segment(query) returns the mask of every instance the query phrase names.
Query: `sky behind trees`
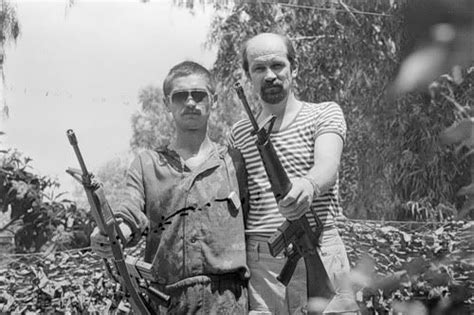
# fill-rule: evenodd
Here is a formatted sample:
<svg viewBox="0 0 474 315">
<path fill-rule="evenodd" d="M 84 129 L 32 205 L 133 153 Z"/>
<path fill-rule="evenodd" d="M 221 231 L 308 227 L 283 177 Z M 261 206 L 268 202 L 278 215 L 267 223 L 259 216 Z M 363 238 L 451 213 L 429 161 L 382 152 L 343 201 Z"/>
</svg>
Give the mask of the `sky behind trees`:
<svg viewBox="0 0 474 315">
<path fill-rule="evenodd" d="M 76 1 L 69 7 L 69 1 L 11 1 L 16 7 L 21 27 L 21 34 L 16 44 L 6 47 L 5 73 L 6 77 L 6 98 L 10 111 L 10 118 L 1 121 L 2 128 L 7 134 L 0 143 L 5 148 L 16 148 L 33 159 L 32 167 L 40 174 L 58 178 L 61 184 L 61 191 L 72 189 L 72 181 L 64 171 L 68 167 L 79 167 L 65 134 L 70 127 L 75 131 L 86 162 L 93 171 L 112 158 L 121 155 L 128 150 L 131 133 L 130 116 L 138 107 L 138 90 L 150 85 L 160 85 L 170 67 L 183 60 L 188 59 L 200 62 L 208 67 L 212 66 L 216 53 L 215 49 L 209 50 L 204 47 L 213 9 L 197 7 L 193 12 L 173 6 L 171 0 L 163 0 L 146 3 L 135 1 L 102 2 Z"/>
</svg>

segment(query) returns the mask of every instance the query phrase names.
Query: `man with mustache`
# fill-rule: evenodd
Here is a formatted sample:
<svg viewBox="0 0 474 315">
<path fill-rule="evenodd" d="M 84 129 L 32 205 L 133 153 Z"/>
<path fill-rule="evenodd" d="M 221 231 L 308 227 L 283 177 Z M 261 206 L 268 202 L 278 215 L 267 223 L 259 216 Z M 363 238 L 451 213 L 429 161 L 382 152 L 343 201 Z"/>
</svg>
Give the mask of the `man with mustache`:
<svg viewBox="0 0 474 315">
<path fill-rule="evenodd" d="M 338 171 L 346 130 L 346 125 L 341 108 L 335 102 L 311 103 L 298 100 L 292 90 L 298 67 L 294 48 L 287 37 L 271 33 L 262 33 L 245 42 L 242 53 L 243 68 L 262 107 L 262 111 L 257 119 L 260 124 L 272 114 L 277 117 L 270 137 L 278 156 L 292 183 L 292 190 L 277 204 L 257 149 L 250 120 L 238 121 L 232 128 L 230 143 L 241 151 L 244 157 L 248 174 L 249 199 L 250 207 L 246 222 L 247 262 L 251 271 L 249 286 L 250 314 L 293 314 L 304 310 L 306 302 L 306 277 L 304 264 L 302 258 L 287 288 L 276 280 L 286 261 L 285 257 L 271 257 L 267 243 L 269 238 L 286 219 L 293 220 L 307 214 L 310 223 L 314 223 L 313 215 L 317 215 L 324 225 L 318 250 L 328 274 L 335 288 L 336 296 L 330 301 L 324 301 L 319 305 L 311 305 L 312 310 L 316 308 L 322 313 L 334 313 L 355 314 L 358 309 L 351 291 L 341 280 L 348 274 L 350 267 L 345 248 L 336 226 L 335 220 L 341 213 L 338 197 Z"/>
<path fill-rule="evenodd" d="M 155 277 L 154 287 L 171 296 L 170 306 L 166 310 L 150 297 L 152 303 L 157 313 L 182 314 L 246 314 L 248 309 L 246 284 L 249 276 L 245 255 L 244 224 L 237 176 L 246 170 L 238 171 L 239 157 L 237 152 L 218 145 L 209 139 L 207 128 L 210 112 L 216 105 L 215 86 L 209 71 L 195 62 L 186 61 L 172 67 L 163 84 L 164 102 L 176 125 L 174 135 L 167 145 L 139 153 L 129 168 L 127 179 L 127 193 L 115 215 L 124 222 L 119 226 L 129 240 L 126 245 L 135 245 L 142 235 L 146 235 L 145 262 L 153 264 Z M 92 249 L 103 257 L 110 257 L 110 247 L 106 238 L 95 230 L 91 236 Z"/>
</svg>

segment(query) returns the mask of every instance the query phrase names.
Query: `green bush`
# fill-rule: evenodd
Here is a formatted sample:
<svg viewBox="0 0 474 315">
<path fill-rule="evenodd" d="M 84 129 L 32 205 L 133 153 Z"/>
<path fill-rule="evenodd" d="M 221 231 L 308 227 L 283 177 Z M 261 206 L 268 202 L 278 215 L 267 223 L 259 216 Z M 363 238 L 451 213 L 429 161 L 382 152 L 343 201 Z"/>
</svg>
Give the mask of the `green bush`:
<svg viewBox="0 0 474 315">
<path fill-rule="evenodd" d="M 14 150 L 10 150 L 0 156 L 0 199 L 1 209 L 4 213 L 10 210 L 10 222 L 2 222 L 2 226 L 8 224 L 15 234 L 15 246 L 16 252 L 30 252 L 56 248 L 61 249 L 76 248 L 88 246 L 90 242 L 89 237 L 93 227 L 93 221 L 84 209 L 78 209 L 73 201 L 62 199 L 63 193 L 55 195 L 54 190 L 59 188 L 59 184 L 47 177 L 41 177 L 31 172 L 29 164 L 31 159 Z"/>
</svg>

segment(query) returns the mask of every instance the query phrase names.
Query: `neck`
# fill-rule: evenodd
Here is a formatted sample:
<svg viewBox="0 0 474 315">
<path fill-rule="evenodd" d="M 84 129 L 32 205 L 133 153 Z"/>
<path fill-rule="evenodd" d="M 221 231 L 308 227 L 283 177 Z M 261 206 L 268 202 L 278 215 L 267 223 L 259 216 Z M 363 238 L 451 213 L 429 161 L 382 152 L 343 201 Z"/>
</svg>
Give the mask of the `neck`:
<svg viewBox="0 0 474 315">
<path fill-rule="evenodd" d="M 299 101 L 297 100 L 292 92 L 290 92 L 287 99 L 277 104 L 268 104 L 262 101 L 262 111 L 261 116 L 263 120 L 272 115 L 276 116 L 275 127 L 281 126 L 282 121 L 286 118 L 292 117 L 298 112 L 301 105 Z"/>
<path fill-rule="evenodd" d="M 182 157 L 186 159 L 193 156 L 197 155 L 200 151 L 208 148 L 210 144 L 210 140 L 206 132 L 194 131 L 181 131 L 177 130 L 175 137 L 171 140 L 170 144 L 172 148 L 178 152 Z"/>
</svg>

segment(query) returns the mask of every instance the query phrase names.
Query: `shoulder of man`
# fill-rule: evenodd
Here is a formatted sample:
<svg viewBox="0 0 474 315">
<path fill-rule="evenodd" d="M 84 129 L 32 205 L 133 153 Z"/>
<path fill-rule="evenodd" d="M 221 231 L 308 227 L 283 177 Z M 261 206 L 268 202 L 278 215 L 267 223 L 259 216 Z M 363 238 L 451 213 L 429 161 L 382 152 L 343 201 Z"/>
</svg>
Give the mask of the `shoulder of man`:
<svg viewBox="0 0 474 315">
<path fill-rule="evenodd" d="M 143 148 L 137 149 L 134 153 L 135 158 L 144 159 L 156 157 L 159 153 L 163 152 L 164 148 L 160 147 L 158 147 L 154 149 Z"/>
<path fill-rule="evenodd" d="M 238 139 L 246 138 L 247 137 L 251 135 L 250 131 L 253 130 L 249 119 L 243 119 L 238 121 L 232 126 L 230 134 L 230 138 L 234 141 Z"/>
<path fill-rule="evenodd" d="M 251 127 L 251 124 L 249 119 L 247 118 L 243 119 L 242 119 L 233 124 L 233 126 L 231 128 L 231 133 L 233 133 L 237 130 L 244 128 Z"/>
<path fill-rule="evenodd" d="M 310 108 L 320 110 L 341 110 L 341 106 L 336 102 L 332 101 L 327 101 L 325 102 L 314 103 L 312 102 L 302 102 L 307 106 Z"/>
<path fill-rule="evenodd" d="M 134 152 L 134 156 L 133 160 L 135 163 L 139 163 L 139 165 L 153 165 L 153 161 L 154 161 L 158 160 L 160 165 L 162 165 L 167 162 L 165 157 L 168 153 L 167 154 L 168 150 L 167 146 L 160 146 L 152 149 L 146 148 L 142 148 L 138 149 Z"/>
</svg>

